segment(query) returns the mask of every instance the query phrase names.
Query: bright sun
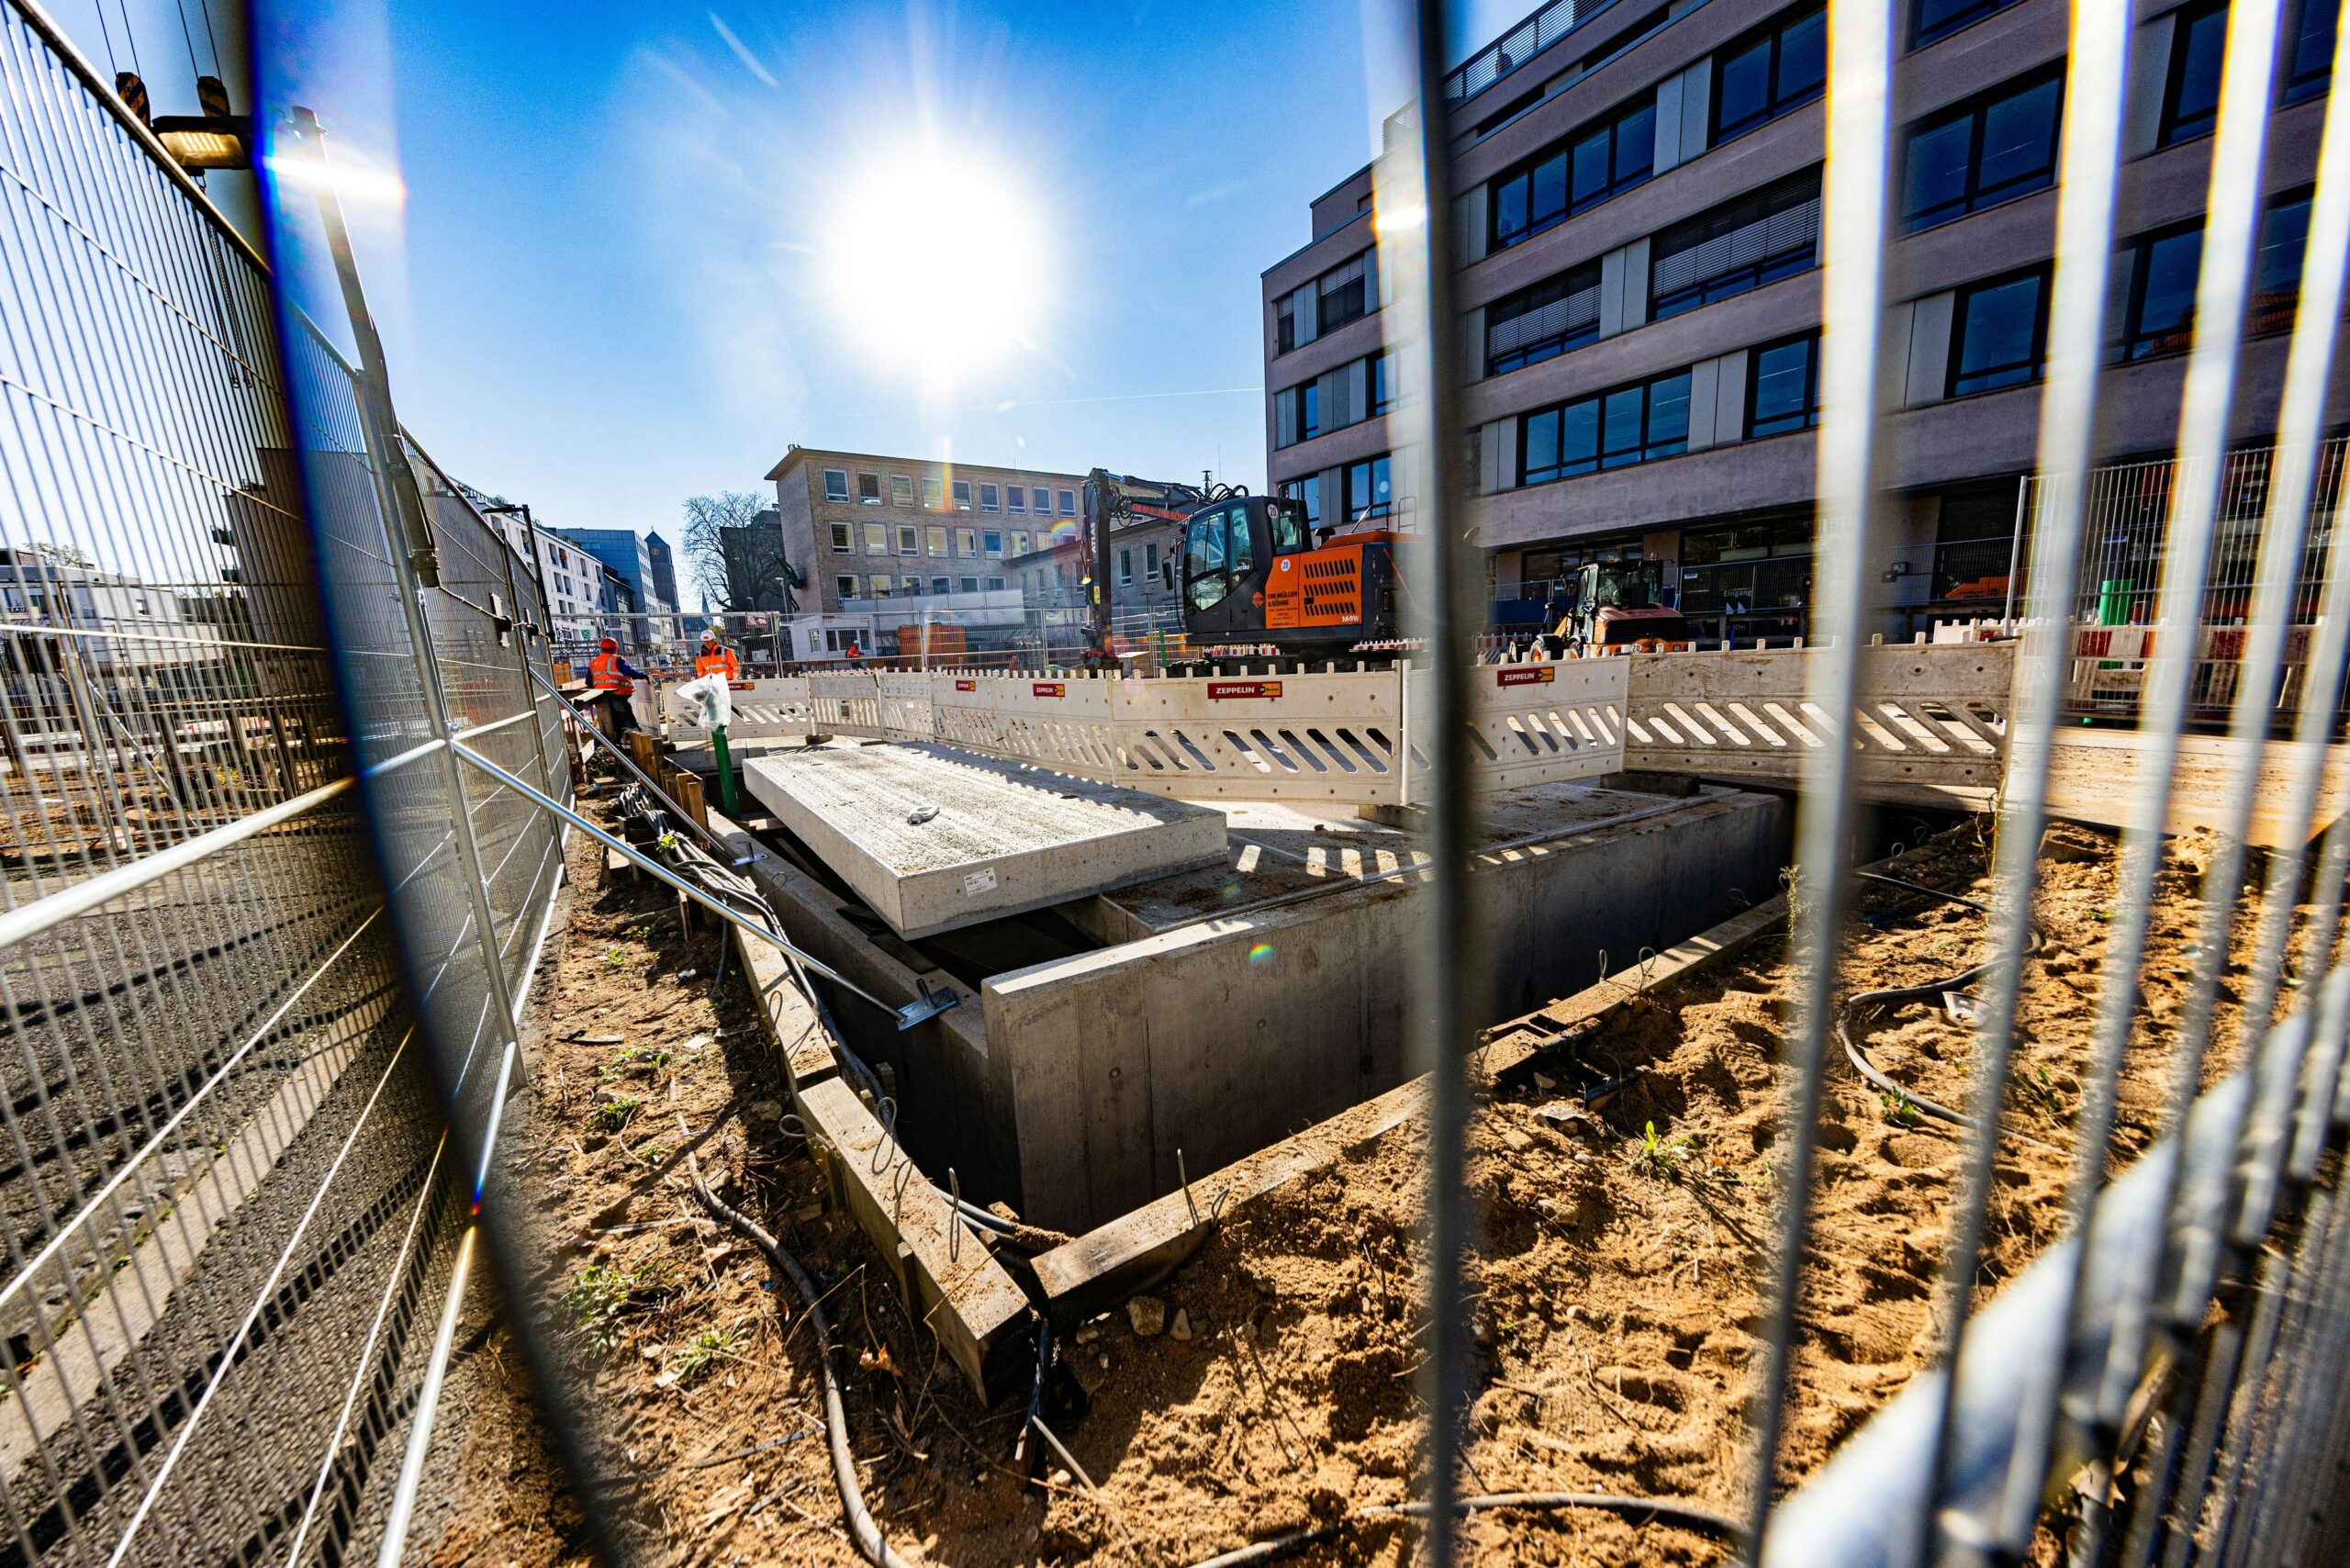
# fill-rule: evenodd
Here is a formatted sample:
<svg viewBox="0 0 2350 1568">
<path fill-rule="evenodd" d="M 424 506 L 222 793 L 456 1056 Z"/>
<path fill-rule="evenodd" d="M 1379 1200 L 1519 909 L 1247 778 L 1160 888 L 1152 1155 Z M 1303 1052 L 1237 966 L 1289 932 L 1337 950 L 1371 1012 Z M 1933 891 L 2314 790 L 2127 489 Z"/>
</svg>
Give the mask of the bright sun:
<svg viewBox="0 0 2350 1568">
<path fill-rule="evenodd" d="M 933 383 L 953 382 L 1029 336 L 1044 293 L 1044 261 L 1035 213 L 1020 191 L 981 160 L 954 150 L 924 145 L 863 165 L 852 173 L 824 228 L 823 259 L 829 295 L 845 331 Z"/>
</svg>

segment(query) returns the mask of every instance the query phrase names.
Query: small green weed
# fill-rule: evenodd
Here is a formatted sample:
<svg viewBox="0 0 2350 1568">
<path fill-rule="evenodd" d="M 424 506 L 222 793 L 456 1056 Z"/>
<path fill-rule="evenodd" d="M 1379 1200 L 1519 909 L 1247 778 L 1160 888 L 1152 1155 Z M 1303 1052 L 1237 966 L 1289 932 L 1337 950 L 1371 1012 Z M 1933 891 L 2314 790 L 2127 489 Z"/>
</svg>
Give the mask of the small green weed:
<svg viewBox="0 0 2350 1568">
<path fill-rule="evenodd" d="M 1885 1121 L 1897 1126 L 1910 1127 L 1917 1126 L 1921 1119 L 1921 1114 L 1914 1102 L 1904 1092 L 1898 1090 L 1880 1092 L 1879 1097 Z"/>
<path fill-rule="evenodd" d="M 677 1294 L 679 1288 L 673 1267 L 661 1259 L 655 1259 L 629 1269 L 598 1261 L 586 1267 L 574 1279 L 563 1296 L 563 1307 L 577 1327 L 608 1349 L 619 1339 L 628 1319 L 655 1311 Z"/>
<path fill-rule="evenodd" d="M 1684 1162 L 1696 1148 L 1695 1139 L 1688 1137 L 1665 1137 L 1659 1135 L 1652 1122 L 1645 1123 L 1644 1132 L 1628 1151 L 1628 1161 L 1636 1172 L 1669 1182 L 1677 1182 L 1682 1178 Z"/>
<path fill-rule="evenodd" d="M 616 946 L 608 949 L 604 958 L 607 964 L 616 968 L 626 964 L 626 956 L 622 948 Z"/>
<path fill-rule="evenodd" d="M 642 1100 L 632 1096 L 621 1096 L 597 1106 L 587 1118 L 585 1125 L 589 1132 L 616 1134 L 624 1129 L 641 1107 Z"/>
<path fill-rule="evenodd" d="M 613 1081 L 635 1074 L 650 1075 L 669 1063 L 671 1055 L 660 1047 L 636 1046 L 617 1049 L 610 1060 L 599 1069 L 599 1077 L 606 1081 Z"/>
<path fill-rule="evenodd" d="M 2060 1122 L 2065 1118 L 2066 1113 L 2063 1093 L 2053 1084 L 2047 1066 L 2041 1065 L 2028 1075 L 2020 1065 L 2011 1076 L 2024 1104 L 2034 1113 L 2052 1122 Z"/>
<path fill-rule="evenodd" d="M 673 1360 L 668 1370 L 668 1381 L 677 1387 L 688 1386 L 724 1361 L 740 1361 L 744 1337 L 739 1326 L 712 1326 L 697 1333 L 683 1350 Z"/>
</svg>

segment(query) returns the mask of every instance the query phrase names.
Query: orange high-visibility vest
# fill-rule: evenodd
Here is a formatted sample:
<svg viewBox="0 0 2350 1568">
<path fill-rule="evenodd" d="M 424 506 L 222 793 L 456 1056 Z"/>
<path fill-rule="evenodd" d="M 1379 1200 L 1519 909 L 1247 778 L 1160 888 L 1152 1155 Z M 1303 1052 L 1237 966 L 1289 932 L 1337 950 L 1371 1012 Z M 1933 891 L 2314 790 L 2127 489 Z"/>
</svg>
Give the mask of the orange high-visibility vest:
<svg viewBox="0 0 2350 1568">
<path fill-rule="evenodd" d="M 721 672 L 730 680 L 740 679 L 740 666 L 738 658 L 733 650 L 722 644 L 716 654 L 698 654 L 695 662 L 696 677 L 702 677 Z"/>
<path fill-rule="evenodd" d="M 633 682 L 619 671 L 620 656 L 617 653 L 599 653 L 589 660 L 589 684 L 593 689 L 611 690 L 622 696 L 631 696 L 633 692 Z"/>
</svg>

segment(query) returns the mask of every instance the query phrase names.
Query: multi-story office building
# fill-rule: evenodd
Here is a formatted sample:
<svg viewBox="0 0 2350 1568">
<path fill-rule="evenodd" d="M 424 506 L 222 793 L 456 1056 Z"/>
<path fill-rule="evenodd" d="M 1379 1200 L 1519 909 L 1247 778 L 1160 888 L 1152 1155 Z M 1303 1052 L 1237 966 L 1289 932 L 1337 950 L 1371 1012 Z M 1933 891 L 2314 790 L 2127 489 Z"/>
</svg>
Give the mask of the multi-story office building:
<svg viewBox="0 0 2350 1568">
<path fill-rule="evenodd" d="M 657 532 L 648 532 L 643 537 L 653 599 L 675 610 L 682 610 L 685 605 L 679 597 L 671 546 Z"/>
<path fill-rule="evenodd" d="M 563 528 L 554 532 L 601 563 L 626 585 L 632 608 L 645 615 L 666 615 L 676 612 L 675 600 L 658 591 L 648 538 L 631 530 Z"/>
<path fill-rule="evenodd" d="M 1693 622 L 1741 641 L 1802 632 L 1809 585 L 1816 435 L 1826 20 L 1818 0 L 1585 5 L 1555 0 L 1449 77 L 1466 420 L 1474 432 L 1471 523 L 1499 597 L 1532 596 L 1590 558 L 1661 558 Z M 1895 543 L 1870 574 L 1882 628 L 1907 632 L 1936 618 L 1999 613 L 2024 475 L 2032 467 L 2048 309 L 2068 11 L 2062 0 L 1906 0 L 1899 6 L 1886 346 Z M 2227 10 L 2223 0 L 2136 0 L 2100 456 L 2163 454 L 2174 442 L 2192 311 Z M 1411 515 L 1413 482 L 1392 466 L 1386 409 L 1409 393 L 1384 354 L 1369 168 L 1313 201 L 1311 241 L 1263 274 L 1269 476 L 1323 521 Z M 2287 0 L 2232 433 L 2249 442 L 2274 430 L 2340 0 Z"/>
<path fill-rule="evenodd" d="M 800 613 L 834 614 L 878 600 L 936 599 L 1014 589 L 1023 561 L 1080 527 L 1083 476 L 793 447 L 767 476 L 775 484 L 786 559 L 805 581 L 797 593 Z"/>
</svg>

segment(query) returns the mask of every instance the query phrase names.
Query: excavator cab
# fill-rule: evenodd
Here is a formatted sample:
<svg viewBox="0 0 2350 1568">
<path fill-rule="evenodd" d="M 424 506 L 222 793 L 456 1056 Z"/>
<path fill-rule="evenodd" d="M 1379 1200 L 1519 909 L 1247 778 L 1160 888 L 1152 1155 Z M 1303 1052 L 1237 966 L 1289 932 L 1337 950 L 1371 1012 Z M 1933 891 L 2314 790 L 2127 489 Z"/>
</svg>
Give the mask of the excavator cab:
<svg viewBox="0 0 2350 1568">
<path fill-rule="evenodd" d="M 1663 585 L 1662 562 L 1585 563 L 1575 578 L 1563 581 L 1565 606 L 1555 641 L 1589 652 L 1609 647 L 1661 647 L 1687 641 L 1692 633 Z"/>
<path fill-rule="evenodd" d="M 1188 518 L 1181 558 L 1181 588 L 1187 636 L 1192 647 L 1329 656 L 1346 653 L 1367 640 L 1393 636 L 1396 619 L 1395 533 L 1381 530 L 1339 533 L 1316 545 L 1300 503 L 1282 498 L 1244 495 L 1210 503 Z"/>
</svg>

